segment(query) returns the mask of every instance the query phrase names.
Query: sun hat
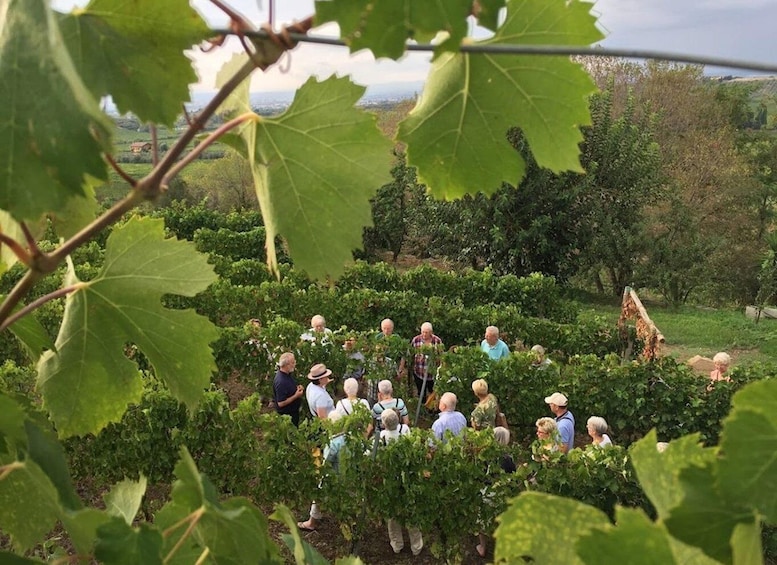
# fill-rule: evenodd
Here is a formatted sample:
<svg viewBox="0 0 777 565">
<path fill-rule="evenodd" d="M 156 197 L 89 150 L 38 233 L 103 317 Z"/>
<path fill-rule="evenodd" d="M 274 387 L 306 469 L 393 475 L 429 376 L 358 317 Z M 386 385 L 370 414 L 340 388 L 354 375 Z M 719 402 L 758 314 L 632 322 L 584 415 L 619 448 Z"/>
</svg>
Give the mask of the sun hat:
<svg viewBox="0 0 777 565">
<path fill-rule="evenodd" d="M 307 376 L 308 380 L 316 381 L 320 379 L 325 377 L 329 377 L 332 373 L 332 371 L 328 369 L 325 364 L 320 363 L 313 366 L 310 370 Z"/>
<path fill-rule="evenodd" d="M 568 400 L 566 396 L 559 392 L 554 392 L 553 394 L 545 398 L 545 403 L 550 404 L 554 404 L 558 406 L 567 406 Z"/>
</svg>

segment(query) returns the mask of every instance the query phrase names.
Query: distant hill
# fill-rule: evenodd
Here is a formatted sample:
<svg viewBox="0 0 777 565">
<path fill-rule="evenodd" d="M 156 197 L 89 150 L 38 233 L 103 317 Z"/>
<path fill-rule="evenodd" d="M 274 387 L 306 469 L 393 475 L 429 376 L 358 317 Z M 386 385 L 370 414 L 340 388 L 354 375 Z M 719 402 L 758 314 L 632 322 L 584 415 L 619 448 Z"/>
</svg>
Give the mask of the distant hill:
<svg viewBox="0 0 777 565">
<path fill-rule="evenodd" d="M 740 85 L 744 85 L 752 88 L 751 97 L 751 106 L 754 111 L 758 112 L 762 104 L 765 105 L 767 113 L 767 127 L 771 129 L 777 127 L 777 76 L 772 75 L 770 76 L 759 76 L 741 77 L 727 76 L 714 78 L 723 84 Z"/>
</svg>

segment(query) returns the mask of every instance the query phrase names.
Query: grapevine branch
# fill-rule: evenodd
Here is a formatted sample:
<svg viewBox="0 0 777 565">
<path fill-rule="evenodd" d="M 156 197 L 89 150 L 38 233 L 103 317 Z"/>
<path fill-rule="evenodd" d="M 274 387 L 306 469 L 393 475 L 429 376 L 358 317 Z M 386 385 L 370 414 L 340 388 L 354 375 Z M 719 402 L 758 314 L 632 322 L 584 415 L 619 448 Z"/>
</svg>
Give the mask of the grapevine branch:
<svg viewBox="0 0 777 565">
<path fill-rule="evenodd" d="M 171 148 L 146 177 L 134 182 L 106 154 L 106 159 L 133 188 L 130 193 L 52 252 L 39 254 L 32 257 L 13 240 L 0 238 L 0 243 L 7 243 L 30 268 L 14 287 L 0 306 L 0 322 L 6 321 L 16 307 L 40 279 L 53 272 L 73 251 L 109 226 L 114 224 L 127 213 L 146 200 L 153 200 L 161 193 L 164 180 L 175 166 L 176 162 L 229 95 L 257 68 L 264 70 L 276 62 L 293 43 L 289 38 L 291 32 L 284 28 L 279 35 L 265 31 L 264 41 L 274 45 L 271 49 L 260 49 L 261 43 L 254 42 L 258 49 L 253 57 L 236 72 L 222 87 Z M 311 17 L 290 27 L 294 34 L 305 33 L 312 27 L 313 19 Z M 240 15 L 238 22 L 242 27 L 251 27 Z M 3 327 L 10 325 L 3 322 Z"/>
<path fill-rule="evenodd" d="M 14 239 L 1 232 L 0 233 L 0 245 L 4 244 L 9 247 L 21 262 L 29 266 L 31 262 L 31 257 L 27 250 L 26 250 Z"/>
<path fill-rule="evenodd" d="M 86 286 L 84 282 L 64 288 L 62 288 L 43 296 L 26 305 L 6 318 L 0 325 L 0 332 L 10 326 L 18 320 L 49 301 L 65 296 L 76 290 L 85 286 Z"/>
</svg>

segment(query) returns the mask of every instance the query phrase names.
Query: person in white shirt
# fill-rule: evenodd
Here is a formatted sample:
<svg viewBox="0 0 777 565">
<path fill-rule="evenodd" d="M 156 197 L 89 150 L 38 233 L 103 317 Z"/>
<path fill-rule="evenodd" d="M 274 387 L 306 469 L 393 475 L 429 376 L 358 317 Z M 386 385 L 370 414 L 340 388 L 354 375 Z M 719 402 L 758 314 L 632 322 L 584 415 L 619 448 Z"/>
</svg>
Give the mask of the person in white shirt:
<svg viewBox="0 0 777 565">
<path fill-rule="evenodd" d="M 358 404 L 362 404 L 369 413 L 371 409 L 367 400 L 358 397 L 359 383 L 355 378 L 352 377 L 345 380 L 343 385 L 346 398 L 338 401 L 334 410 L 344 416 L 352 414 Z"/>
<path fill-rule="evenodd" d="M 607 433 L 608 429 L 608 424 L 604 418 L 596 416 L 591 416 L 587 421 L 587 431 L 592 440 L 592 444 L 598 447 L 603 447 L 609 445 L 613 445 L 611 440 Z"/>
<path fill-rule="evenodd" d="M 332 398 L 325 388 L 331 380 L 332 371 L 328 369 L 325 364 L 316 364 L 310 370 L 307 377 L 310 382 L 307 386 L 305 395 L 310 412 L 313 417 L 317 417 L 321 419 L 326 419 L 330 412 L 334 411 L 334 402 Z"/>
</svg>

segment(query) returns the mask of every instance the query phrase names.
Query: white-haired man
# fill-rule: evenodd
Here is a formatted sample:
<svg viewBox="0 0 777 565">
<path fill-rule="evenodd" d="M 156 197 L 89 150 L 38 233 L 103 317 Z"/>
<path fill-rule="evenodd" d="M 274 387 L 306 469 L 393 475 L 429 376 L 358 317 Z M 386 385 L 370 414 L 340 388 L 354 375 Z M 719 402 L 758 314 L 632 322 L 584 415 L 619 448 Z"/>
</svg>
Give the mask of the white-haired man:
<svg viewBox="0 0 777 565">
<path fill-rule="evenodd" d="M 460 434 L 467 428 L 467 420 L 461 412 L 456 411 L 457 399 L 456 395 L 451 392 L 446 392 L 440 397 L 439 406 L 440 413 L 437 420 L 432 424 L 432 430 L 436 438 L 440 440 L 444 440 L 445 433 L 448 432 L 455 436 Z"/>
<path fill-rule="evenodd" d="M 273 395 L 276 412 L 282 415 L 289 415 L 295 427 L 299 425 L 299 416 L 301 401 L 304 391 L 302 384 L 297 384 L 293 376 L 293 373 L 296 367 L 296 360 L 294 354 L 290 352 L 285 352 L 280 357 L 278 363 L 278 370 L 274 378 L 273 385 Z"/>
<path fill-rule="evenodd" d="M 330 342 L 333 334 L 332 330 L 326 327 L 326 321 L 323 315 L 318 314 L 311 317 L 311 328 L 301 335 L 301 340 L 306 341 L 324 343 Z"/>
<path fill-rule="evenodd" d="M 427 397 L 433 390 L 435 373 L 440 364 L 440 355 L 443 350 L 443 343 L 441 339 L 433 333 L 433 325 L 429 322 L 424 322 L 421 326 L 421 333 L 411 340 L 411 346 L 417 350 L 417 352 L 414 357 L 413 372 L 414 379 L 421 403 L 425 403 Z M 430 364 L 430 357 L 434 360 Z M 426 385 L 424 388 L 424 381 Z"/>
<path fill-rule="evenodd" d="M 510 355 L 509 349 L 506 343 L 499 338 L 499 328 L 492 325 L 486 328 L 484 338 L 481 343 L 481 350 L 487 354 L 491 360 L 497 361 Z"/>
</svg>

